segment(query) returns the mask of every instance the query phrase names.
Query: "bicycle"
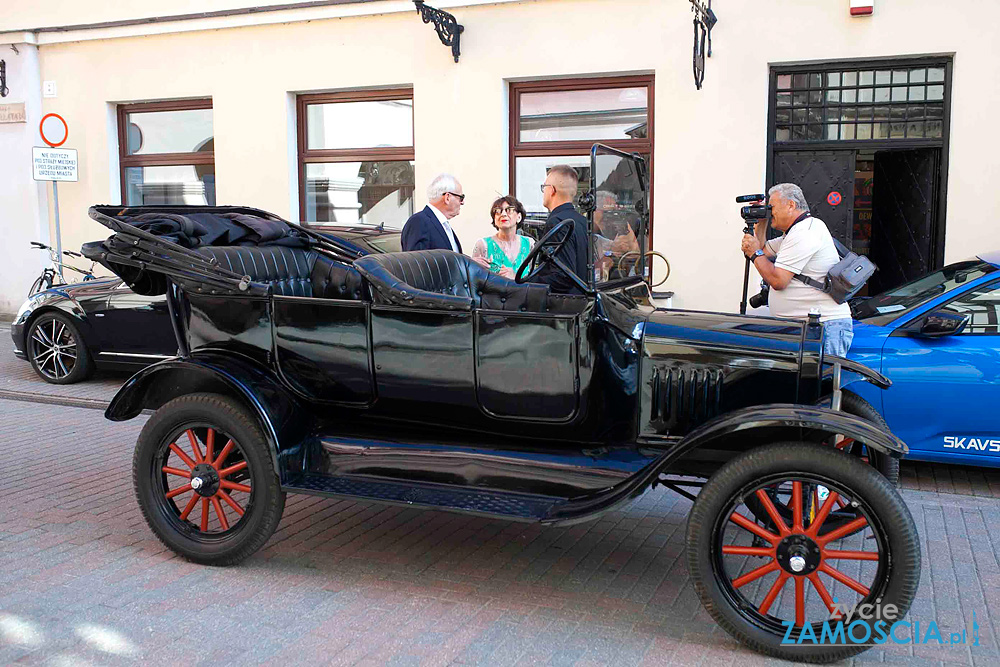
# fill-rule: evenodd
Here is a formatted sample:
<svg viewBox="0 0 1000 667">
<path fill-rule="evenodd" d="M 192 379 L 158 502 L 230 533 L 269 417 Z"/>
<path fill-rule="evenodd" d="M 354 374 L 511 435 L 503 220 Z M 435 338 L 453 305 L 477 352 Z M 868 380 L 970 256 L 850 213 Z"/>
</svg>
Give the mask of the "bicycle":
<svg viewBox="0 0 1000 667">
<path fill-rule="evenodd" d="M 29 289 L 28 297 L 32 296 L 41 291 L 49 289 L 55 286 L 61 286 L 67 284 L 62 275 L 60 269 L 67 269 L 83 275 L 82 281 L 88 281 L 97 279 L 93 272 L 95 262 L 92 261 L 89 271 L 60 261 L 55 249 L 39 242 L 31 241 L 31 245 L 36 249 L 42 249 L 48 251 L 53 266 L 44 268 L 41 275 L 34 281 Z M 71 258 L 83 258 L 82 254 L 67 250 L 62 253 Z M 60 281 L 56 282 L 57 275 Z"/>
</svg>

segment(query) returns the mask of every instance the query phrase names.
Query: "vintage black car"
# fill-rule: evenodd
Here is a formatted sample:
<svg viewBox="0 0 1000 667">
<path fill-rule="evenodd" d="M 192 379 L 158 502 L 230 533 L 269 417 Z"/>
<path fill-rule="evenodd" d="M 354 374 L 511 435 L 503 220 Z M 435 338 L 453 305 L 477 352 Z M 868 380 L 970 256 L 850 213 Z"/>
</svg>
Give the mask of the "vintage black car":
<svg viewBox="0 0 1000 667">
<path fill-rule="evenodd" d="M 138 502 L 152 530 L 170 549 L 200 564 L 234 564 L 256 552 L 276 529 L 288 492 L 371 500 L 561 525 L 592 519 L 661 484 L 693 500 L 687 531 L 687 566 L 705 608 L 730 633 L 759 652 L 799 661 L 830 661 L 865 651 L 878 618 L 851 618 L 851 637 L 834 643 L 793 642 L 800 634 L 845 622 L 838 609 L 860 603 L 893 604 L 901 619 L 913 601 L 920 573 L 920 551 L 914 521 L 894 486 L 861 456 L 899 457 L 907 448 L 888 431 L 841 411 L 840 373 L 857 373 L 884 389 L 889 381 L 857 363 L 822 355 L 822 326 L 814 322 L 651 308 L 642 263 L 600 284 L 560 266 L 557 247 L 569 237 L 562 223 L 545 233 L 513 281 L 489 273 L 463 255 L 441 250 L 359 256 L 350 249 L 254 208 L 93 208 L 89 214 L 115 233 L 84 251 L 119 274 L 139 293 L 165 293 L 180 354 L 134 374 L 115 397 L 105 415 L 116 422 L 155 409 L 134 449 L 134 481 Z M 145 214 L 194 215 L 244 215 L 285 231 L 274 244 L 190 250 L 131 223 Z M 615 193 L 614 211 L 632 216 L 643 245 L 648 197 L 643 159 L 594 146 L 589 190 Z M 284 296 L 263 279 L 272 264 L 293 265 L 309 294 Z M 584 294 L 557 294 L 530 279 L 552 264 L 578 283 Z M 592 234 L 596 203 L 584 196 Z"/>
<path fill-rule="evenodd" d="M 29 362 L 39 377 L 52 384 L 69 384 L 85 380 L 96 370 L 115 370 L 134 371 L 157 361 L 177 356 L 177 343 L 171 326 L 164 294 L 143 295 L 133 292 L 121 278 L 114 277 L 57 286 L 32 295 L 20 307 L 10 328 L 16 356 Z M 400 240 L 398 231 L 371 226 L 343 227 L 320 232 L 358 255 L 400 251 Z M 277 272 L 270 281 L 276 292 L 292 294 L 297 284 L 281 281 L 281 273 Z"/>
</svg>

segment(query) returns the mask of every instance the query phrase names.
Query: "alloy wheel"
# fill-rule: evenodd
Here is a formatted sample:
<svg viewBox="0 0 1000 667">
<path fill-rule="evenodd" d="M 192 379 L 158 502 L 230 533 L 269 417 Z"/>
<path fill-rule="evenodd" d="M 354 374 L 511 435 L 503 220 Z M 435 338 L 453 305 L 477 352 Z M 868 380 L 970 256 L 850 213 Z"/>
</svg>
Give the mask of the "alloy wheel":
<svg viewBox="0 0 1000 667">
<path fill-rule="evenodd" d="M 73 332 L 65 323 L 55 318 L 50 318 L 41 322 L 33 328 L 30 341 L 31 351 L 31 357 L 35 362 L 38 372 L 50 380 L 62 380 L 70 375 L 76 367 L 78 351 L 77 346 L 78 342 Z"/>
</svg>

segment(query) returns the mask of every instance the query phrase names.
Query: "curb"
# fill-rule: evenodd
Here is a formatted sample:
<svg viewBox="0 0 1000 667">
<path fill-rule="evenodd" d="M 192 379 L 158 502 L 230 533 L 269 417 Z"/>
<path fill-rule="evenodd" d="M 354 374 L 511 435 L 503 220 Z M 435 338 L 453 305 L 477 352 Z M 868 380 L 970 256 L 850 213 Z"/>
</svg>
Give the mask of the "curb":
<svg viewBox="0 0 1000 667">
<path fill-rule="evenodd" d="M 97 399 L 78 398 L 65 396 L 56 396 L 38 393 L 0 389 L 0 400 L 9 400 L 84 408 L 106 410 L 110 402 Z"/>
</svg>

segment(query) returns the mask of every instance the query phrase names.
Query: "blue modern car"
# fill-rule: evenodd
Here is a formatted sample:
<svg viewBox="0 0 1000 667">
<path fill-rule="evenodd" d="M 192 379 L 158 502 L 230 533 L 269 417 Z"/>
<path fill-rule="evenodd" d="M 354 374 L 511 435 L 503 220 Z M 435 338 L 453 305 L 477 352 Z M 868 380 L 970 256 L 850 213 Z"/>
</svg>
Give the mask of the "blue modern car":
<svg viewBox="0 0 1000 667">
<path fill-rule="evenodd" d="M 852 300 L 855 334 L 849 357 L 881 372 L 893 381 L 890 389 L 873 391 L 861 380 L 846 387 L 872 404 L 882 415 L 892 431 L 910 447 L 909 459 L 981 466 L 1000 467 L 1000 250 L 953 264 L 877 296 Z"/>
</svg>

